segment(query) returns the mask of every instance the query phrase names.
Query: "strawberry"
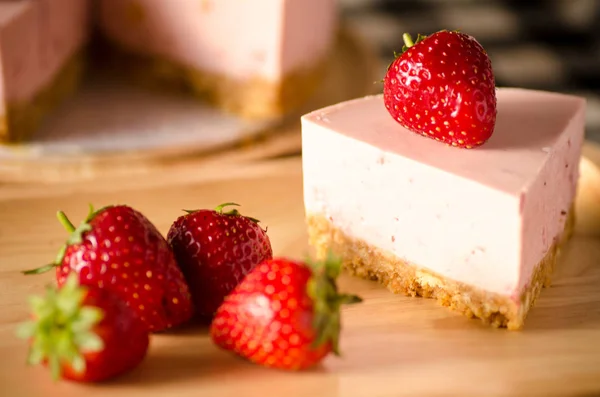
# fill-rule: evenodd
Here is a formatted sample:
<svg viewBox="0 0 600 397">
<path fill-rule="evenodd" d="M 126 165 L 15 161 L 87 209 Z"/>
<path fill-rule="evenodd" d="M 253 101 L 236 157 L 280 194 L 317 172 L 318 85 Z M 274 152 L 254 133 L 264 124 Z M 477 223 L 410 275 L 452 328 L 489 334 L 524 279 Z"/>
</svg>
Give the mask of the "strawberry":
<svg viewBox="0 0 600 397">
<path fill-rule="evenodd" d="M 42 364 L 50 368 L 52 376 L 55 380 L 62 378 L 82 382 L 97 382 L 107 380 L 127 372 L 138 366 L 146 356 L 149 345 L 149 334 L 145 324 L 132 309 L 127 306 L 118 296 L 107 289 L 80 285 L 76 276 L 73 272 L 60 288 L 48 287 L 45 296 L 35 296 L 31 298 L 32 319 L 20 325 L 17 332 L 18 336 L 29 340 L 28 363 L 32 365 Z"/>
<path fill-rule="evenodd" d="M 409 34 L 403 36 L 405 44 L 403 50 L 390 65 L 385 76 L 383 93 L 385 106 L 392 117 L 404 127 L 414 132 L 447 144 L 462 148 L 473 148 L 481 145 L 489 139 L 494 131 L 496 119 L 496 101 L 495 80 L 491 62 L 485 50 L 473 37 L 462 33 L 443 30 L 426 37 L 419 35 L 414 44 Z"/>
<path fill-rule="evenodd" d="M 252 362 L 268 367 L 289 370 L 302 370 L 316 365 L 330 353 L 339 355 L 338 343 L 341 324 L 340 305 L 361 302 L 358 296 L 337 293 L 336 279 L 341 270 L 341 262 L 330 257 L 324 262 L 300 262 L 284 258 L 276 258 L 264 261 L 250 273 L 245 278 L 224 301 L 217 311 L 210 328 L 210 335 L 216 345 Z"/>
<path fill-rule="evenodd" d="M 76 229 L 63 212 L 58 211 L 58 219 L 71 234 L 54 263 L 44 267 L 24 272 L 26 274 L 37 274 L 56 267 L 56 277 L 58 285 L 62 285 L 71 272 L 76 272 L 83 284 L 109 288 L 113 291 L 140 315 L 150 331 L 156 332 L 177 326 L 189 320 L 194 312 L 188 286 L 165 239 L 148 219 L 139 212 L 128 206 L 107 206 L 97 211 L 91 208 L 87 217 Z"/>
<path fill-rule="evenodd" d="M 210 320 L 226 295 L 259 263 L 272 257 L 272 248 L 266 231 L 261 228 L 258 220 L 241 215 L 236 208 L 224 212 L 225 207 L 239 205 L 234 203 L 225 203 L 212 210 L 207 209 L 188 211 L 174 222 L 167 235 L 167 241 L 171 246 L 177 261 L 185 276 L 193 297 L 195 309 L 199 318 Z"/>
</svg>

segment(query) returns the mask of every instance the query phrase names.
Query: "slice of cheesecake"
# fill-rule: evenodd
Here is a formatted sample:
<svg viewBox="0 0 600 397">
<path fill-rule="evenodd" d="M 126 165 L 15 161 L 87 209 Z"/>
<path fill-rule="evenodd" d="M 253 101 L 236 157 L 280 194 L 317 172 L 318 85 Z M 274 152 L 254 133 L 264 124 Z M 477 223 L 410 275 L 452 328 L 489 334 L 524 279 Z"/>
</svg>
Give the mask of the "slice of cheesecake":
<svg viewBox="0 0 600 397">
<path fill-rule="evenodd" d="M 98 0 L 98 26 L 114 50 L 111 57 L 117 61 L 118 67 L 130 70 L 137 80 L 147 85 L 188 90 L 223 109 L 246 118 L 259 119 L 279 116 L 305 102 L 317 86 L 334 40 L 337 21 L 336 0 L 263 0 L 259 1 L 237 0 Z"/>
<path fill-rule="evenodd" d="M 75 90 L 82 76 L 83 55 L 82 50 L 88 38 L 89 22 L 89 2 L 85 0 L 16 0 L 0 2 L 0 143 L 23 141 L 30 137 L 47 114 L 57 106 Z"/>
<path fill-rule="evenodd" d="M 302 118 L 304 197 L 310 242 L 321 258 L 330 250 L 341 257 L 351 273 L 382 282 L 393 292 L 435 298 L 443 304 L 492 325 L 517 329 L 521 328 L 542 287 L 548 286 L 558 253 L 573 228 L 573 204 L 578 178 L 578 167 L 584 132 L 585 101 L 578 97 L 530 90 L 502 88 L 497 91 L 498 111 L 494 135 L 483 146 L 473 149 L 458 149 L 409 132 L 388 115 L 381 96 L 372 96 L 343 103 L 312 112 Z"/>
</svg>

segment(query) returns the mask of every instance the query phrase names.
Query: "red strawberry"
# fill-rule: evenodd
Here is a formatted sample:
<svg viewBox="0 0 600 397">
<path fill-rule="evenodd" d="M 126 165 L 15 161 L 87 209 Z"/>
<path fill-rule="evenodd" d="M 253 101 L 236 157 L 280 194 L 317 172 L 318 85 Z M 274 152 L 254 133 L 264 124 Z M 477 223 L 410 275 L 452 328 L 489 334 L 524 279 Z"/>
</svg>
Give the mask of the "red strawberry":
<svg viewBox="0 0 600 397">
<path fill-rule="evenodd" d="M 406 128 L 424 136 L 461 148 L 472 148 L 481 145 L 489 139 L 494 131 L 496 119 L 496 101 L 495 80 L 490 60 L 482 46 L 472 37 L 466 34 L 443 30 L 426 37 L 419 36 L 414 44 L 409 34 L 403 36 L 406 45 L 388 69 L 384 81 L 384 101 L 387 109 L 394 119 Z"/>
<path fill-rule="evenodd" d="M 127 372 L 138 366 L 145 357 L 149 346 L 149 335 L 145 323 L 118 296 L 106 289 L 79 285 L 76 274 L 72 274 L 60 289 L 49 287 L 44 297 L 35 296 L 30 300 L 33 313 L 33 319 L 20 325 L 17 335 L 30 341 L 28 361 L 32 365 L 43 364 L 49 366 L 54 379 L 63 378 L 83 382 L 97 382 L 109 379 Z"/>
<path fill-rule="evenodd" d="M 248 274 L 245 278 L 224 301 L 218 310 L 211 325 L 210 332 L 213 341 L 219 346 L 255 363 L 269 367 L 290 370 L 301 370 L 315 365 L 331 352 L 338 355 L 338 344 L 340 328 L 340 305 L 361 302 L 357 296 L 338 293 L 335 281 L 340 272 L 341 263 L 331 258 L 324 262 L 307 264 L 284 258 L 276 258 L 265 261 Z"/>
<path fill-rule="evenodd" d="M 239 205 L 234 203 L 225 203 L 212 210 L 208 209 L 189 211 L 174 222 L 167 235 L 167 240 L 171 246 L 177 261 L 185 276 L 193 297 L 195 309 L 199 317 L 210 320 L 225 297 L 255 266 L 264 260 L 272 258 L 272 248 L 265 230 L 260 227 L 258 220 L 242 215 L 235 209 L 223 213 L 225 207 Z"/>
<path fill-rule="evenodd" d="M 76 229 L 63 212 L 58 213 L 59 220 L 71 234 L 54 263 L 39 269 L 25 272 L 27 274 L 39 273 L 56 267 L 56 277 L 59 286 L 63 284 L 67 276 L 72 272 L 79 273 L 80 283 L 109 288 L 133 308 L 147 325 L 150 331 L 161 331 L 182 324 L 191 318 L 193 311 L 189 289 L 166 240 L 149 220 L 139 212 L 127 206 L 109 206 L 94 212 L 91 207 L 87 217 Z"/>
</svg>

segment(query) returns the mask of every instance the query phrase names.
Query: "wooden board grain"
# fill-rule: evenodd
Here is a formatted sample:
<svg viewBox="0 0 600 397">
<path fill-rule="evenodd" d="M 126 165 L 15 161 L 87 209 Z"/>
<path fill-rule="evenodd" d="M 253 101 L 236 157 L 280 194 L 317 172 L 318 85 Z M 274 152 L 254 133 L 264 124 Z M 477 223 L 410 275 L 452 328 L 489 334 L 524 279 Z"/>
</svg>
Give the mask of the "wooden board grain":
<svg viewBox="0 0 600 397">
<path fill-rule="evenodd" d="M 26 318 L 26 295 L 40 291 L 53 277 L 49 274 L 25 278 L 18 270 L 46 263 L 52 259 L 66 235 L 54 218 L 55 210 L 64 209 L 74 221 L 84 216 L 88 201 L 98 206 L 111 203 L 127 203 L 142 211 L 165 233 L 182 208 L 213 206 L 218 203 L 233 200 L 241 203 L 243 212 L 261 219 L 268 227 L 275 254 L 301 258 L 308 250 L 303 218 L 301 167 L 299 157 L 247 165 L 219 179 L 174 178 L 167 183 L 164 175 L 127 179 L 111 184 L 77 184 L 65 189 L 54 188 L 22 190 L 20 194 L 0 196 L 0 395 L 9 397 L 62 396 L 152 397 L 162 395 L 187 397 L 202 395 L 214 397 L 235 396 L 334 396 L 351 397 L 446 396 L 582 396 L 600 392 L 600 240 L 578 235 L 571 241 L 558 269 L 554 286 L 545 290 L 521 332 L 492 329 L 440 307 L 430 300 L 394 296 L 375 283 L 342 276 L 341 289 L 358 293 L 365 299 L 364 303 L 344 309 L 341 358 L 328 357 L 321 367 L 310 372 L 294 374 L 258 368 L 212 346 L 205 329 L 191 328 L 153 337 L 151 350 L 145 362 L 131 374 L 105 385 L 89 387 L 66 383 L 52 384 L 45 369 L 25 367 L 26 345 L 14 337 L 14 325 Z"/>
</svg>

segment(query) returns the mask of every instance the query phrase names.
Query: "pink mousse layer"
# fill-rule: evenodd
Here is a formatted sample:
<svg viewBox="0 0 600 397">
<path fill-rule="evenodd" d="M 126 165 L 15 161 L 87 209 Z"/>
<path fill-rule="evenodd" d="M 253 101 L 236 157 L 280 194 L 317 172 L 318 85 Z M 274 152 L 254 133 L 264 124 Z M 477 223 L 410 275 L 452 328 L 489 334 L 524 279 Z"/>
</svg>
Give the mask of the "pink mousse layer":
<svg viewBox="0 0 600 397">
<path fill-rule="evenodd" d="M 0 2 L 0 57 L 2 76 L 0 80 L 1 104 L 27 101 L 33 98 L 40 90 L 49 85 L 60 70 L 70 58 L 87 41 L 89 20 L 89 0 L 14 0 L 16 1 Z"/>
<path fill-rule="evenodd" d="M 387 112 L 380 95 L 350 101 L 310 113 L 302 118 L 303 166 L 306 213 L 323 215 L 349 235 L 354 236 L 410 262 L 429 269 L 449 278 L 490 291 L 516 297 L 530 281 L 533 270 L 562 232 L 575 193 L 581 147 L 584 135 L 585 101 L 577 97 L 537 91 L 504 88 L 498 90 L 498 118 L 494 135 L 487 143 L 477 149 L 458 149 L 412 133 L 395 122 Z"/>
<path fill-rule="evenodd" d="M 332 43 L 337 19 L 336 0 L 179 0 L 175 1 L 155 0 L 99 0 L 99 12 L 100 26 L 104 33 L 113 40 L 140 53 L 158 55 L 197 69 L 242 79 L 257 77 L 273 81 L 281 79 L 286 73 L 312 66 L 325 55 Z"/>
</svg>

